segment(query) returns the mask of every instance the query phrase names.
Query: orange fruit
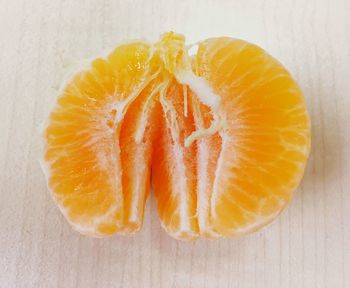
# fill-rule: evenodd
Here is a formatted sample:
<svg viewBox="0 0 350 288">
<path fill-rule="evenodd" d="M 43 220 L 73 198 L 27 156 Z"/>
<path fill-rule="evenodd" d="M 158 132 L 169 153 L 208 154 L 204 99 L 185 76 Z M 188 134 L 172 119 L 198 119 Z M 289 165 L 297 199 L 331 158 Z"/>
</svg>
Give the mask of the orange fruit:
<svg viewBox="0 0 350 288">
<path fill-rule="evenodd" d="M 272 221 L 288 203 L 303 174 L 310 148 L 310 123 L 303 96 L 298 86 L 284 67 L 262 49 L 245 41 L 223 37 L 208 39 L 197 44 L 198 48 L 196 55 L 190 57 L 183 36 L 171 32 L 163 35 L 156 44 L 137 42 L 120 45 L 108 57 L 95 59 L 89 68 L 80 72 L 70 80 L 58 98 L 56 105 L 50 115 L 44 135 L 45 147 L 44 163 L 49 188 L 62 212 L 75 229 L 82 233 L 101 237 L 119 232 L 132 233 L 141 228 L 145 203 L 151 185 L 156 198 L 159 215 L 162 225 L 171 236 L 180 239 L 194 239 L 199 236 L 212 237 L 242 235 L 256 230 Z"/>
</svg>

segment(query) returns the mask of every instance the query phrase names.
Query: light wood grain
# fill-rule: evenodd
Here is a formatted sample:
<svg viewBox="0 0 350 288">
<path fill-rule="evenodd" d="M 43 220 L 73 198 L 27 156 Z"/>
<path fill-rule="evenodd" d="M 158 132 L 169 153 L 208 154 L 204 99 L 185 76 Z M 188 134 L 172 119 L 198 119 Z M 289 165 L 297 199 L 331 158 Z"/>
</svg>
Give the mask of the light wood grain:
<svg viewBox="0 0 350 288">
<path fill-rule="evenodd" d="M 0 287 L 153 287 L 221 287 L 280 287 L 319 287 L 350 288 L 350 63 L 350 0 L 304 0 L 190 1 L 171 0 L 167 1 L 65 0 L 10 0 L 0 0 L 0 226 Z M 172 239 L 160 228 L 153 199 L 148 203 L 144 228 L 134 237 L 115 237 L 107 239 L 92 239 L 81 236 L 71 230 L 49 196 L 39 164 L 40 151 L 38 130 L 55 98 L 55 89 L 65 73 L 62 60 L 72 58 L 80 59 L 89 57 L 123 40 L 143 37 L 155 40 L 160 32 L 172 30 L 186 34 L 189 42 L 220 35 L 242 38 L 260 45 L 285 64 L 298 81 L 304 91 L 311 116 L 313 137 L 312 152 L 304 179 L 291 205 L 275 222 L 262 231 L 244 238 L 215 241 L 178 242 Z"/>
</svg>

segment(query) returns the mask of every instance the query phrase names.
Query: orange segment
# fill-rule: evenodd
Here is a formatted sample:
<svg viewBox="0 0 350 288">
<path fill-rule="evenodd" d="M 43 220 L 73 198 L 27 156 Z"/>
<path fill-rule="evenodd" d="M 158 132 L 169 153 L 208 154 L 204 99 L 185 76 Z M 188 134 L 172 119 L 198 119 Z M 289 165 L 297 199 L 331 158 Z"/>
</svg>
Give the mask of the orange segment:
<svg viewBox="0 0 350 288">
<path fill-rule="evenodd" d="M 125 210 L 124 204 L 130 205 L 125 203 L 123 195 L 121 150 L 120 149 L 120 134 L 126 134 L 121 129 L 121 121 L 124 117 L 126 108 L 149 81 L 149 65 L 150 49 L 145 44 L 133 43 L 128 45 L 123 45 L 115 49 L 106 60 L 101 58 L 94 61 L 90 70 L 78 74 L 67 86 L 58 99 L 57 104 L 50 116 L 45 133 L 45 155 L 46 167 L 49 178 L 48 183 L 54 197 L 62 211 L 75 229 L 82 233 L 97 236 L 110 235 L 125 228 L 124 217 L 130 212 Z M 139 183 L 145 186 L 140 193 L 146 193 L 148 185 L 147 180 Z M 135 173 L 139 176 L 138 171 L 128 171 L 125 177 L 130 177 L 129 173 Z M 147 178 L 149 171 L 145 170 L 141 178 Z M 137 217 L 142 217 L 143 207 Z M 122 152 L 127 154 L 126 148 Z"/>
<path fill-rule="evenodd" d="M 138 230 L 142 227 L 144 209 L 146 198 L 149 192 L 151 171 L 152 148 L 155 136 L 159 129 L 157 121 L 161 112 L 159 104 L 156 100 L 159 96 L 157 85 L 159 86 L 159 81 L 154 81 L 146 87 L 138 97 L 130 106 L 125 115 L 122 124 L 120 139 L 122 170 L 122 178 L 124 201 L 124 223 L 126 232 L 133 232 Z"/>
<path fill-rule="evenodd" d="M 159 136 L 154 144 L 155 148 L 152 164 L 152 180 L 153 190 L 157 200 L 159 216 L 163 226 L 169 234 L 176 238 L 193 239 L 198 235 L 198 226 L 196 216 L 196 148 L 194 144 L 189 147 L 185 147 L 184 143 L 186 138 L 194 131 L 194 122 L 190 104 L 185 106 L 183 87 L 174 80 L 170 81 L 169 85 L 160 96 L 160 101 L 162 109 L 161 126 L 161 131 Z"/>
<path fill-rule="evenodd" d="M 197 214 L 200 233 L 204 236 L 211 238 L 216 238 L 219 236 L 214 229 L 210 220 L 210 200 L 212 194 L 216 168 L 221 149 L 222 140 L 218 132 L 199 139 L 196 141 L 197 147 L 197 155 L 196 153 L 197 160 L 196 164 L 197 168 Z M 191 92 L 191 96 L 194 113 L 194 117 L 196 130 L 208 129 L 214 121 L 213 115 L 209 107 L 201 103 L 193 92 Z"/>
<path fill-rule="evenodd" d="M 217 161 L 216 177 L 211 179 L 213 183 L 213 192 L 210 200 L 211 212 L 211 222 L 217 232 L 223 235 L 233 235 L 247 233 L 256 229 L 270 221 L 276 216 L 291 198 L 291 194 L 302 177 L 310 145 L 309 120 L 302 94 L 300 90 L 289 74 L 279 63 L 260 48 L 244 41 L 225 38 L 213 38 L 200 43 L 196 60 L 197 74 L 206 79 L 217 95 L 221 96 L 221 104 L 217 113 L 226 119 L 226 128 L 220 132 L 222 143 L 220 154 Z"/>
</svg>

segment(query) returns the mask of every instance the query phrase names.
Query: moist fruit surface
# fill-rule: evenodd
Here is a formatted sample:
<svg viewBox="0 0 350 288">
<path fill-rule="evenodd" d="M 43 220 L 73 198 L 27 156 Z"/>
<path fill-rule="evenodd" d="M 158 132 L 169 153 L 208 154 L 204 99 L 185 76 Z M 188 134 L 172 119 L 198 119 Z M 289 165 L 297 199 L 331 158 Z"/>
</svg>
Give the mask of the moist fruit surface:
<svg viewBox="0 0 350 288">
<path fill-rule="evenodd" d="M 292 194 L 302 178 L 310 147 L 310 124 L 302 92 L 287 70 L 276 60 L 260 48 L 245 41 L 225 37 L 211 38 L 197 44 L 197 53 L 190 57 L 183 36 L 171 32 L 163 35 L 157 43 L 149 44 L 140 41 L 120 45 L 107 56 L 95 59 L 88 68 L 77 73 L 62 90 L 48 119 L 44 135 L 44 168 L 50 191 L 63 214 L 75 229 L 84 234 L 100 237 L 118 233 L 133 233 L 141 228 L 146 200 L 151 188 L 155 196 L 162 225 L 171 236 L 180 239 L 194 239 L 200 236 L 212 238 L 245 234 L 256 230 L 272 221 L 291 200 Z"/>
</svg>

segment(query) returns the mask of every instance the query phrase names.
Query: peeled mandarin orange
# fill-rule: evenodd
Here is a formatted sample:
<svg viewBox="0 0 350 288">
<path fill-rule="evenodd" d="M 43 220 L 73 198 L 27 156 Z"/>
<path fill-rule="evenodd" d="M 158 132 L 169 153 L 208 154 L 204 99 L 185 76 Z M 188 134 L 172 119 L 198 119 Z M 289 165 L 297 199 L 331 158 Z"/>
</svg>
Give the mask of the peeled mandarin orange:
<svg viewBox="0 0 350 288">
<path fill-rule="evenodd" d="M 183 36 L 172 32 L 163 35 L 159 42 L 152 45 L 141 42 L 136 42 L 120 45 L 106 57 L 94 60 L 88 68 L 76 74 L 63 89 L 51 114 L 44 135 L 45 145 L 44 166 L 50 190 L 61 211 L 74 228 L 84 234 L 101 237 L 119 232 L 132 233 L 141 229 L 145 203 L 151 186 L 157 202 L 158 212 L 162 225 L 171 236 L 180 239 L 194 239 L 200 236 L 212 238 L 245 234 L 256 230 L 272 221 L 288 203 L 303 174 L 310 148 L 310 123 L 303 96 L 298 86 L 284 67 L 262 49 L 245 41 L 223 37 L 210 39 L 197 43 L 197 54 L 190 57 Z"/>
</svg>

